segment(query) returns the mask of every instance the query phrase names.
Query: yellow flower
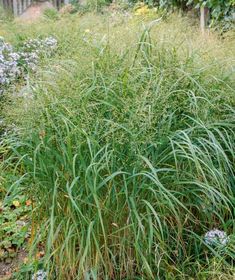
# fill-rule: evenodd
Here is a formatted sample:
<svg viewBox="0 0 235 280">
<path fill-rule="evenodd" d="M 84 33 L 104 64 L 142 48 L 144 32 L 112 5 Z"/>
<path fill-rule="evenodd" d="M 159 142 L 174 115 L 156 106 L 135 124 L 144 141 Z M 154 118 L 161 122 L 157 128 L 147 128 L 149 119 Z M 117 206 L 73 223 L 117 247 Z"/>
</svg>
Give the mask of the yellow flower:
<svg viewBox="0 0 235 280">
<path fill-rule="evenodd" d="M 20 202 L 16 200 L 15 199 L 12 203 L 15 207 L 19 207 L 20 206 Z"/>
<path fill-rule="evenodd" d="M 135 15 L 140 16 L 141 15 L 145 15 L 149 13 L 150 11 L 150 10 L 147 5 L 145 5 L 139 8 L 135 11 Z"/>
</svg>

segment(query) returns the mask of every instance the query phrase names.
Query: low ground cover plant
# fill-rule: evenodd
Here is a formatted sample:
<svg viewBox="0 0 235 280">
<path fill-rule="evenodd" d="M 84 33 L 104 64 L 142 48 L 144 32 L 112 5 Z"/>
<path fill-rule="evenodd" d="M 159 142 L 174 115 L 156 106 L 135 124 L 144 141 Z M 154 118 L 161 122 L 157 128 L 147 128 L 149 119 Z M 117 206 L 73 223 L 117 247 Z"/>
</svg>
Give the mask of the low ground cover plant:
<svg viewBox="0 0 235 280">
<path fill-rule="evenodd" d="M 17 255 L 17 251 L 25 245 L 27 238 L 29 238 L 30 231 L 29 230 L 29 224 L 28 215 L 31 209 L 32 203 L 31 201 L 22 196 L 16 196 L 13 200 L 9 200 L 4 203 L 1 203 L 0 207 L 1 215 L 0 220 L 1 224 L 0 235 L 0 261 L 9 261 Z"/>
</svg>

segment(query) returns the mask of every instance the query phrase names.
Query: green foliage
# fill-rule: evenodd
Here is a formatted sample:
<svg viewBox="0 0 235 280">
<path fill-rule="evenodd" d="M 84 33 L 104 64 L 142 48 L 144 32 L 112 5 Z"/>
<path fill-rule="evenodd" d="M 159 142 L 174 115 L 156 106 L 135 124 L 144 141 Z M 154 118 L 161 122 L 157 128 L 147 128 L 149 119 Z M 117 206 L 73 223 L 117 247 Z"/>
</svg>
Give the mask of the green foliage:
<svg viewBox="0 0 235 280">
<path fill-rule="evenodd" d="M 235 4 L 234 0 L 230 1 L 211 0 L 203 1 L 205 0 L 200 0 L 196 2 L 198 2 L 198 6 L 201 5 L 203 5 L 207 7 L 211 10 L 211 24 L 212 26 L 218 24 L 219 22 L 223 22 L 224 28 L 225 29 L 229 29 L 229 27 L 232 27 L 234 22 L 233 14 L 235 11 Z"/>
<path fill-rule="evenodd" d="M 144 21 L 136 19 L 113 25 L 105 17 L 93 15 L 74 19 L 65 18 L 60 22 L 47 22 L 38 26 L 31 25 L 27 31 L 19 26 L 18 33 L 55 33 L 59 43 L 57 55 L 46 62 L 45 68 L 41 69 L 29 83 L 30 99 L 13 99 L 7 110 L 8 116 L 20 128 L 16 134 L 8 135 L 11 151 L 4 162 L 5 167 L 12 170 L 27 192 L 31 192 L 38 204 L 34 212 L 39 231 L 34 238 L 33 246 L 40 242 L 42 234 L 46 235 L 46 252 L 44 263 L 48 272 L 55 272 L 57 280 L 72 279 L 227 279 L 234 273 L 233 263 L 235 257 L 234 226 L 234 181 L 235 159 L 234 84 L 229 53 L 234 50 L 217 40 L 212 41 L 210 49 L 206 40 L 197 42 L 201 35 L 179 19 L 160 23 L 155 27 L 151 21 L 145 24 L 150 27 L 139 32 Z M 229 245 L 221 250 L 208 246 L 203 239 L 206 232 L 215 227 L 225 231 L 230 237 Z M 22 273 L 27 276 L 31 267 L 22 267 Z M 139 34 L 138 41 L 134 34 Z"/>
<path fill-rule="evenodd" d="M 80 4 L 79 1 L 74 0 L 74 1 L 69 2 L 75 7 L 75 11 L 79 12 L 80 13 L 84 13 L 92 11 L 94 11 L 98 12 L 102 10 L 102 8 L 106 6 L 112 2 L 109 0 L 87 0 L 84 4 Z"/>
<path fill-rule="evenodd" d="M 52 20 L 57 20 L 59 19 L 59 15 L 58 11 L 54 8 L 48 8 L 44 10 L 43 14 L 47 19 Z"/>
<path fill-rule="evenodd" d="M 45 277 L 36 277 L 35 274 L 39 271 L 45 271 L 42 263 L 41 260 L 33 260 L 29 261 L 29 259 L 27 263 L 22 263 L 18 269 L 13 273 L 10 279 L 11 280 L 16 280 L 14 279 L 21 280 L 30 280 L 34 279 L 39 280 L 47 280 L 48 278 L 45 279 Z M 56 279 L 55 277 L 51 277 L 52 280 Z"/>
<path fill-rule="evenodd" d="M 8 11 L 1 6 L 1 3 L 0 5 L 0 22 L 8 22 L 13 20 L 13 16 L 11 12 L 9 11 Z"/>
<path fill-rule="evenodd" d="M 187 4 L 187 1 L 183 0 L 173 0 L 167 1 L 169 0 L 159 0 L 158 4 L 160 8 L 171 8 L 175 7 L 180 8 L 185 8 Z"/>
<path fill-rule="evenodd" d="M 221 21 L 223 24 L 223 29 L 225 30 L 230 28 L 234 25 L 234 21 L 233 14 L 235 11 L 235 4 L 234 0 L 220 1 L 222 0 L 172 0 L 168 1 L 162 0 L 158 0 L 160 1 L 154 2 L 161 8 L 166 9 L 170 9 L 179 8 L 185 10 L 193 7 L 198 8 L 203 5 L 209 8 L 211 12 L 210 14 L 211 18 L 211 25 L 213 26 L 218 25 Z"/>
<path fill-rule="evenodd" d="M 28 230 L 29 226 L 27 220 L 27 215 L 31 210 L 31 206 L 26 204 L 26 198 L 23 196 L 15 196 L 13 200 L 11 199 L 6 201 L 0 205 L 0 222 L 1 226 L 0 231 L 0 261 L 11 258 L 15 257 L 19 248 L 24 244 L 27 237 L 29 235 Z"/>
</svg>

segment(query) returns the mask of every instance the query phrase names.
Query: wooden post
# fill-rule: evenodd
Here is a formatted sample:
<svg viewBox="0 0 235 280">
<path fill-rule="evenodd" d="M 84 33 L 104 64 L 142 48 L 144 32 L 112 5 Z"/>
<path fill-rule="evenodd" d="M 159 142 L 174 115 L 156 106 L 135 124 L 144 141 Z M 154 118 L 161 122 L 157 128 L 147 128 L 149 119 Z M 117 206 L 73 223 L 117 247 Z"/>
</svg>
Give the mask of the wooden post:
<svg viewBox="0 0 235 280">
<path fill-rule="evenodd" d="M 17 16 L 18 12 L 18 6 L 17 8 L 18 4 L 17 6 L 17 0 L 13 0 L 13 12 L 14 16 Z"/>
<path fill-rule="evenodd" d="M 26 0 L 24 0 L 22 4 L 23 4 L 23 10 L 22 8 L 23 12 L 24 12 L 27 6 L 26 5 Z"/>
<path fill-rule="evenodd" d="M 205 20 L 205 7 L 201 6 L 200 9 L 200 23 L 201 31 L 204 32 L 205 30 L 206 23 Z"/>
<path fill-rule="evenodd" d="M 209 9 L 207 7 L 201 6 L 200 9 L 200 23 L 201 31 L 204 33 L 206 29 L 208 23 L 209 15 Z"/>
</svg>

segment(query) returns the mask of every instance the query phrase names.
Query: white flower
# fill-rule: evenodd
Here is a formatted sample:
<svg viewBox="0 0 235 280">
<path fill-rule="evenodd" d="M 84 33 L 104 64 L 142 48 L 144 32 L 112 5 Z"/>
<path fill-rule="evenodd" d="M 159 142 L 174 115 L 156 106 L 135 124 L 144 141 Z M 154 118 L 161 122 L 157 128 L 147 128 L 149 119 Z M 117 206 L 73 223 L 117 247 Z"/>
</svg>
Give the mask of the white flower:
<svg viewBox="0 0 235 280">
<path fill-rule="evenodd" d="M 43 270 L 39 270 L 32 276 L 32 280 L 46 280 L 47 278 L 47 272 Z"/>
<path fill-rule="evenodd" d="M 207 232 L 204 237 L 205 243 L 211 246 L 218 245 L 223 245 L 223 246 L 227 245 L 228 241 L 229 241 L 229 237 L 227 236 L 226 232 L 217 229 L 213 229 L 213 230 Z"/>
<path fill-rule="evenodd" d="M 53 54 L 53 53 L 57 47 L 57 41 L 55 38 L 51 37 L 47 37 L 46 39 L 31 39 L 24 43 L 23 48 L 24 52 L 33 52 L 38 54 L 39 55 L 49 56 Z"/>
<path fill-rule="evenodd" d="M 45 39 L 30 39 L 29 41 L 25 42 L 20 52 L 16 52 L 11 45 L 5 42 L 3 37 L 0 37 L 0 94 L 4 93 L 7 88 L 19 78 L 24 78 L 26 75 L 28 70 L 35 71 L 39 62 L 40 57 L 45 56 L 51 56 L 57 48 L 57 41 L 54 37 L 49 37 Z"/>
</svg>

